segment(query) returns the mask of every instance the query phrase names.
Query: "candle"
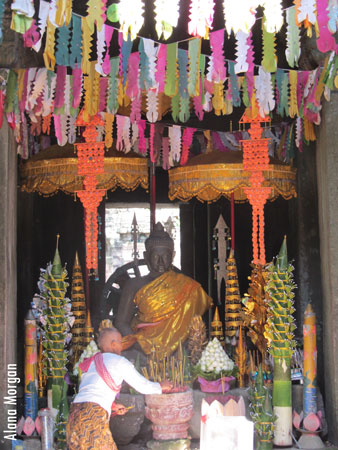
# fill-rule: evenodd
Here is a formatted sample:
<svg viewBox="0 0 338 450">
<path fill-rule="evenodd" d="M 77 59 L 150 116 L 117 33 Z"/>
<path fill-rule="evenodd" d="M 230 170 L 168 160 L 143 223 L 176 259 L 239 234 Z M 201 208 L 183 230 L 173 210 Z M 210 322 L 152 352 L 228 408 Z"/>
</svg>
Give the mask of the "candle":
<svg viewBox="0 0 338 450">
<path fill-rule="evenodd" d="M 310 303 L 308 304 L 304 314 L 304 323 L 303 327 L 304 343 L 304 388 L 303 405 L 304 419 L 311 413 L 316 414 L 317 410 L 316 376 L 317 364 L 316 330 L 316 317 Z"/>
<path fill-rule="evenodd" d="M 37 340 L 36 331 L 37 331 L 35 319 L 31 310 L 29 310 L 24 321 L 25 335 L 25 380 L 24 403 L 24 417 L 31 417 L 33 421 L 36 419 L 38 411 L 38 391 L 37 368 Z"/>
</svg>

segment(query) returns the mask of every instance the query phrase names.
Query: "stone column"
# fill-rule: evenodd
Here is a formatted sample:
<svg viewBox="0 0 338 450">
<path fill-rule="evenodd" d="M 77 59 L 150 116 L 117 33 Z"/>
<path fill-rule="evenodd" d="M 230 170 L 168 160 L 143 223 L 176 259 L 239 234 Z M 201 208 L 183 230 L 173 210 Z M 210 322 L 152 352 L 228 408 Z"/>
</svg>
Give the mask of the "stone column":
<svg viewBox="0 0 338 450">
<path fill-rule="evenodd" d="M 0 277 L 0 324 L 1 328 L 0 341 L 0 402 L 4 405 L 0 409 L 0 449 L 11 449 L 11 441 L 3 437 L 9 434 L 3 431 L 11 428 L 7 425 L 14 422 L 9 420 L 13 415 L 16 408 L 15 404 L 6 405 L 4 397 L 8 397 L 8 383 L 8 375 L 14 375 L 17 362 L 16 357 L 16 336 L 17 332 L 16 323 L 17 302 L 16 295 L 16 198 L 17 181 L 16 147 L 12 131 L 8 126 L 5 118 L 0 133 L 0 253 L 1 266 Z M 13 389 L 9 393 L 16 400 L 15 390 L 17 386 L 14 381 L 9 387 Z"/>
<path fill-rule="evenodd" d="M 322 114 L 322 120 L 319 132 L 317 146 L 317 167 L 318 189 L 321 266 L 323 289 L 323 337 L 325 380 L 325 403 L 329 434 L 329 440 L 336 445 L 338 444 L 338 278 L 337 274 L 338 268 L 338 139 L 337 119 L 338 115 L 338 92 L 332 91 L 330 103 L 324 102 Z"/>
</svg>

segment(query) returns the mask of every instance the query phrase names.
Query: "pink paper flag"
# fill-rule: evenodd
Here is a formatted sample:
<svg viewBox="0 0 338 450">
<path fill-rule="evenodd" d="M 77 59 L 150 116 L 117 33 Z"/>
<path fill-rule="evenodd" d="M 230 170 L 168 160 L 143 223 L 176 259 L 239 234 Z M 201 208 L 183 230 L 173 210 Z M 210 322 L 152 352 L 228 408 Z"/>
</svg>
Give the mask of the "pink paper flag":
<svg viewBox="0 0 338 450">
<path fill-rule="evenodd" d="M 106 53 L 102 67 L 103 71 L 106 75 L 110 73 L 110 62 L 109 49 L 111 40 L 113 35 L 114 29 L 114 28 L 108 25 L 105 25 L 105 33 L 106 49 Z"/>
<path fill-rule="evenodd" d="M 165 77 L 166 59 L 167 48 L 165 44 L 160 44 L 159 50 L 158 53 L 156 70 L 155 79 L 158 84 L 158 92 L 164 92 L 165 81 Z"/>
<path fill-rule="evenodd" d="M 64 104 L 65 87 L 66 81 L 67 67 L 65 66 L 57 66 L 57 73 L 56 88 L 55 93 L 54 108 L 61 108 Z"/>
<path fill-rule="evenodd" d="M 73 96 L 72 107 L 76 109 L 80 104 L 81 99 L 82 87 L 82 71 L 81 67 L 76 64 L 73 70 L 73 86 L 72 84 Z"/>
</svg>

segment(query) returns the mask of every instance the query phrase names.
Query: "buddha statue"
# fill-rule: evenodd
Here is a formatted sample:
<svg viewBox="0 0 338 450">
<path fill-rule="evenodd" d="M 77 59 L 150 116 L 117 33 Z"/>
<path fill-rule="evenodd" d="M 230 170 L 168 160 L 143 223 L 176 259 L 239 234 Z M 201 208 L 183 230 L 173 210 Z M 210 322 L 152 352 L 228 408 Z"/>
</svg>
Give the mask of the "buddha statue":
<svg viewBox="0 0 338 450">
<path fill-rule="evenodd" d="M 191 278 L 172 270 L 172 263 L 174 255 L 174 241 L 164 229 L 161 223 L 157 223 L 145 242 L 144 258 L 150 272 L 145 276 L 128 280 L 123 288 L 115 324 L 123 336 L 123 348 L 127 349 L 131 347 L 141 349 L 145 355 L 149 355 L 153 349 L 157 349 L 169 356 L 176 350 L 180 342 L 184 342 L 188 335 L 189 326 L 192 319 L 195 315 L 202 315 L 212 306 L 212 299 L 208 296 L 199 283 Z"/>
</svg>

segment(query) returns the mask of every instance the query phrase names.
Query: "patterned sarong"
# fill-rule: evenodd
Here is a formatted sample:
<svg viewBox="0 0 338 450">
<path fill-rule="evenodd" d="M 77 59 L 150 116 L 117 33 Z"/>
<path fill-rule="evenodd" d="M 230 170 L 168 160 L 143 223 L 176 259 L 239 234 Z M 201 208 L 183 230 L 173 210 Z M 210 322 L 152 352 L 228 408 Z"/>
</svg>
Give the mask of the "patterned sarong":
<svg viewBox="0 0 338 450">
<path fill-rule="evenodd" d="M 82 403 L 73 403 L 70 409 L 70 413 L 66 429 L 66 433 L 68 450 L 118 450 L 112 436 L 109 427 L 109 419 L 107 411 L 97 404 L 90 402 L 84 402 Z"/>
</svg>

